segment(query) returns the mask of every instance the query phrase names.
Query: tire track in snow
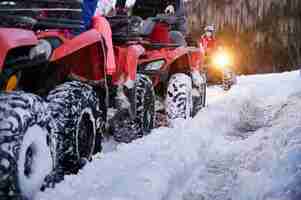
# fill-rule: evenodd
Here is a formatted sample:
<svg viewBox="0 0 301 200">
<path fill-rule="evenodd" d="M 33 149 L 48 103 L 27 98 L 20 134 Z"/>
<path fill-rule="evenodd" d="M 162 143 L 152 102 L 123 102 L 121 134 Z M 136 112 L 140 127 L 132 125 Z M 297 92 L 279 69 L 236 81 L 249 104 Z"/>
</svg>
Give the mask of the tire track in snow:
<svg viewBox="0 0 301 200">
<path fill-rule="evenodd" d="M 281 140 L 283 136 L 285 141 L 290 141 L 289 136 L 285 137 L 280 134 L 273 138 L 273 131 L 275 131 L 275 126 L 282 126 L 282 129 L 297 126 L 286 134 L 295 136 L 295 131 L 301 125 L 301 114 L 293 114 L 296 108 L 301 106 L 301 98 L 294 95 L 289 97 L 287 101 L 275 105 L 271 104 L 266 106 L 268 116 L 263 126 L 255 130 L 253 134 L 263 134 L 262 139 L 257 141 L 262 144 L 257 145 L 244 151 L 237 153 L 237 155 L 225 154 L 224 157 L 218 157 L 219 160 L 214 160 L 209 161 L 205 168 L 195 170 L 193 174 L 182 191 L 175 195 L 169 199 L 194 200 L 220 200 L 229 199 L 233 200 L 246 199 L 256 199 L 260 200 L 269 199 L 275 199 L 296 200 L 301 198 L 301 184 L 298 177 L 301 177 L 301 172 L 295 171 L 293 175 L 285 171 L 286 166 L 289 169 L 300 165 L 301 159 L 295 160 L 295 153 L 290 150 L 286 150 L 287 146 L 276 146 L 275 141 Z M 269 157 L 273 156 L 271 163 L 265 163 L 260 158 L 260 161 L 256 160 L 257 156 Z M 282 177 L 283 185 L 277 179 L 277 175 L 279 171 L 291 178 L 286 178 Z M 297 149 L 301 150 L 301 136 L 292 139 L 297 142 Z M 275 171 L 270 171 L 269 166 L 277 165 Z M 264 179 L 265 177 L 269 179 L 258 184 L 258 181 Z M 263 150 L 265 147 L 276 152 Z M 271 132 L 270 134 L 264 135 L 264 131 Z M 245 192 L 247 195 L 237 195 Z M 284 158 L 278 156 L 283 153 Z M 285 163 L 281 160 L 290 161 Z M 250 181 L 249 186 L 246 180 Z M 249 139 L 245 138 L 246 142 Z M 245 141 L 243 144 L 247 144 Z M 237 145 L 242 146 L 242 144 Z M 265 164 L 269 167 L 263 165 Z"/>
</svg>

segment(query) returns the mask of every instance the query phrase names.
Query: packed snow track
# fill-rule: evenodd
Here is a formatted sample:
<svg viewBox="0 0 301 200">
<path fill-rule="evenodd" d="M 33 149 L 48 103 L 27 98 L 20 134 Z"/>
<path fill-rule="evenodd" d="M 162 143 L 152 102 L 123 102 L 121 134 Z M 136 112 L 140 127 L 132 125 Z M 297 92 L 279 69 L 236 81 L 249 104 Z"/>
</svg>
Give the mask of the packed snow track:
<svg viewBox="0 0 301 200">
<path fill-rule="evenodd" d="M 208 95 L 208 105 L 193 119 L 186 121 L 181 120 L 172 128 L 163 127 L 153 130 L 151 134 L 128 144 L 120 144 L 113 147 L 108 145 L 111 149 L 102 154 L 97 155 L 95 160 L 87 165 L 76 175 L 66 176 L 64 181 L 56 185 L 55 189 L 49 189 L 36 195 L 35 200 L 99 200 L 240 200 L 294 200 L 301 199 L 301 92 L 301 79 L 298 72 L 249 76 L 240 77 L 237 84 L 229 92 L 224 92 L 221 88 L 215 87 L 209 88 Z"/>
</svg>

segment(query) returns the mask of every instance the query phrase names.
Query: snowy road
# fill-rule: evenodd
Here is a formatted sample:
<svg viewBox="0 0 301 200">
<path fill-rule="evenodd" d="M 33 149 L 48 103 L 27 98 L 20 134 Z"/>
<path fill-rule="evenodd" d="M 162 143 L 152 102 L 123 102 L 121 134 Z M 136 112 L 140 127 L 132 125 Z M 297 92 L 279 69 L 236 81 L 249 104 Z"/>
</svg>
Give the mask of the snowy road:
<svg viewBox="0 0 301 200">
<path fill-rule="evenodd" d="M 227 93 L 216 87 L 209 89 L 208 106 L 197 115 L 194 119 L 179 123 L 177 127 L 171 128 L 160 128 L 153 131 L 151 135 L 138 140 L 130 144 L 117 145 L 114 151 L 109 150 L 87 165 L 78 175 L 66 176 L 64 181 L 54 188 L 38 194 L 35 200 L 161 200 L 294 200 L 301 199 L 301 124 L 301 79 L 298 72 L 240 77 L 237 85 Z"/>
</svg>

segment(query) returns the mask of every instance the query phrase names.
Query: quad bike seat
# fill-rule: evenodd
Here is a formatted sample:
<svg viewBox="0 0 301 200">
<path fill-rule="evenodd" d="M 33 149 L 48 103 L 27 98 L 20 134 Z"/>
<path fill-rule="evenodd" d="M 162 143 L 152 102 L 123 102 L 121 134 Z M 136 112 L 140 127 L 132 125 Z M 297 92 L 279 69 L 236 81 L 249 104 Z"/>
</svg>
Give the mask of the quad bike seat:
<svg viewBox="0 0 301 200">
<path fill-rule="evenodd" d="M 144 40 L 149 41 L 148 48 L 156 48 L 173 47 L 186 46 L 185 38 L 180 32 L 174 31 L 170 31 L 170 26 L 176 23 L 177 17 L 173 16 L 159 15 L 156 17 L 151 17 L 145 20 L 137 16 L 117 15 L 111 17 L 107 17 L 112 29 L 113 42 L 118 43 L 124 43 L 130 41 L 140 41 Z"/>
<path fill-rule="evenodd" d="M 169 26 L 171 26 L 175 24 L 177 20 L 177 18 L 178 17 L 174 16 L 159 15 L 155 17 L 150 17 L 144 20 L 142 29 L 141 30 L 141 34 L 146 37 L 150 36 L 156 24 L 159 23 L 165 24 Z"/>
<path fill-rule="evenodd" d="M 186 46 L 186 42 L 184 36 L 181 32 L 172 30 L 171 26 L 175 24 L 177 20 L 177 17 L 175 16 L 158 15 L 157 17 L 149 18 L 144 21 L 144 24 L 142 32 L 144 35 L 144 37 L 148 37 L 151 42 L 152 43 L 156 45 L 153 45 L 157 48 L 168 47 L 173 47 Z"/>
<path fill-rule="evenodd" d="M 142 40 L 141 29 L 143 22 L 142 18 L 135 16 L 120 15 L 116 15 L 111 17 L 106 17 L 111 26 L 112 32 L 113 41 L 116 42 L 138 41 Z"/>
<path fill-rule="evenodd" d="M 132 13 L 133 15 L 142 17 L 144 20 L 150 17 L 155 17 L 160 13 L 164 13 L 165 9 L 168 5 L 172 5 L 176 8 L 180 7 L 178 5 L 180 0 L 136 0 L 135 4 L 133 8 Z"/>
<path fill-rule="evenodd" d="M 165 8 L 166 10 L 167 6 L 171 5 L 175 8 L 175 12 L 176 20 L 173 22 L 171 30 L 183 32 L 181 33 L 185 35 L 187 34 L 187 23 L 184 0 L 136 0 L 135 4 L 132 10 L 132 14 L 136 16 L 140 16 L 143 20 L 148 20 L 148 18 L 155 18 L 161 13 L 165 13 Z"/>
</svg>

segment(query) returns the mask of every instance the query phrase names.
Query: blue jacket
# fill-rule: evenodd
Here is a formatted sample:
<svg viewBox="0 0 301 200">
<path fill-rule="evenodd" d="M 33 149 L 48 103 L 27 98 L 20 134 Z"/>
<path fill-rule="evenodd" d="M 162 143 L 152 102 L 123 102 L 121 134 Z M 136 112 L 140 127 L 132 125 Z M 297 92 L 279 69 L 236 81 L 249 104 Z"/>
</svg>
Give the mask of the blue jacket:
<svg viewBox="0 0 301 200">
<path fill-rule="evenodd" d="M 82 7 L 82 20 L 84 21 L 85 29 L 86 30 L 90 28 L 91 24 L 91 20 L 94 15 L 95 12 L 97 7 L 98 0 L 83 0 Z"/>
</svg>

